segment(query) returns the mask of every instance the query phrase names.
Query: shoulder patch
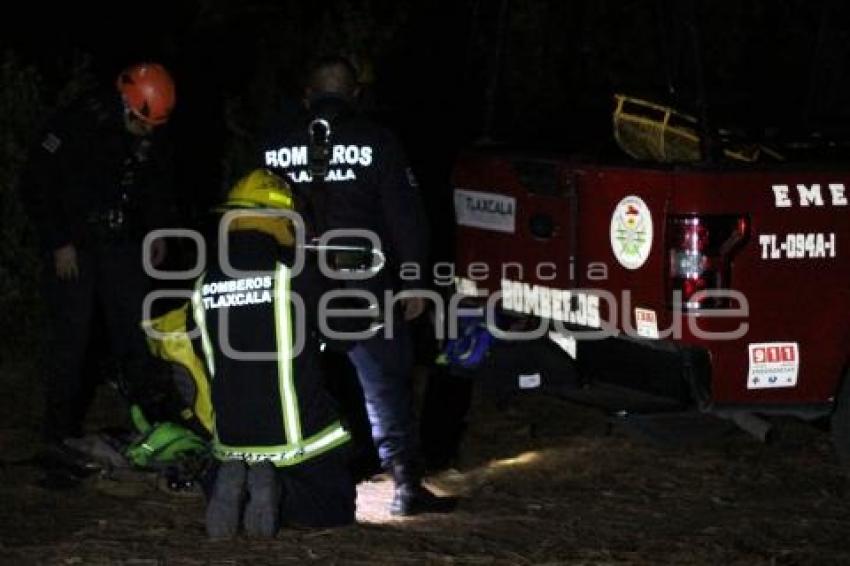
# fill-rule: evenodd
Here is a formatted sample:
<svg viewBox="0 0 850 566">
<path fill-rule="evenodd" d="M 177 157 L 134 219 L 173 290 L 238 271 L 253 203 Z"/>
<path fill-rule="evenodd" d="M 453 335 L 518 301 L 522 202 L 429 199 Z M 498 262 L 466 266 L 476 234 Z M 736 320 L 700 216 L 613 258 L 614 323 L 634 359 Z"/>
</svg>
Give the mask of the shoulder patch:
<svg viewBox="0 0 850 566">
<path fill-rule="evenodd" d="M 62 143 L 61 139 L 51 132 L 47 134 L 41 145 L 44 149 L 50 153 L 55 153 L 60 148 Z"/>
</svg>

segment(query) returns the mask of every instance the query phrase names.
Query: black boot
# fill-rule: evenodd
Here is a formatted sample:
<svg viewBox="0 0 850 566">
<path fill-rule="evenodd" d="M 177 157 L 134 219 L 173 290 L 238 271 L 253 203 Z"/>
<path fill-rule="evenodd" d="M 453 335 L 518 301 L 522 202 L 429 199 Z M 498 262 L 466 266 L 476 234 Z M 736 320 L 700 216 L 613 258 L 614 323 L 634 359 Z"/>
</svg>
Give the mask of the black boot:
<svg viewBox="0 0 850 566">
<path fill-rule="evenodd" d="M 207 502 L 206 515 L 206 528 L 209 538 L 231 538 L 237 534 L 239 526 L 245 492 L 245 487 L 247 471 L 244 463 L 240 461 L 226 461 L 220 464 L 210 500 Z"/>
<path fill-rule="evenodd" d="M 244 509 L 243 522 L 245 534 L 249 536 L 267 538 L 273 538 L 277 532 L 279 524 L 280 488 L 274 465 L 270 461 L 266 461 L 249 466 L 247 476 L 247 488 L 249 499 Z"/>
<path fill-rule="evenodd" d="M 393 497 L 390 507 L 390 514 L 394 516 L 409 516 L 424 513 L 447 513 L 453 511 L 457 505 L 457 499 L 453 497 L 440 497 L 434 494 L 421 484 L 421 476 L 415 466 L 407 462 L 396 462 L 391 465 L 391 470 L 395 486 Z"/>
</svg>

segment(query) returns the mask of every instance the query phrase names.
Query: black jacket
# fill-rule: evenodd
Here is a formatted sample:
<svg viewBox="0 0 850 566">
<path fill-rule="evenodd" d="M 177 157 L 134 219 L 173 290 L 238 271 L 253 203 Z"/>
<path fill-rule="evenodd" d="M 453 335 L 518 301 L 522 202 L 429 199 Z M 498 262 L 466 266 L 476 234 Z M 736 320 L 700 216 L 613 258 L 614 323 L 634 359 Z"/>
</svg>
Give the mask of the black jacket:
<svg viewBox="0 0 850 566">
<path fill-rule="evenodd" d="M 53 250 L 68 244 L 84 246 L 103 239 L 118 239 L 135 243 L 150 229 L 169 225 L 173 219 L 171 148 L 160 132 L 148 137 L 136 137 L 125 130 L 123 109 L 118 93 L 114 91 L 102 91 L 83 97 L 51 118 L 37 142 L 30 150 L 21 181 L 21 193 L 29 215 L 34 223 L 44 250 Z"/>
<path fill-rule="evenodd" d="M 213 265 L 197 282 L 188 329 L 199 328 L 203 331 L 193 342 L 200 357 L 207 361 L 215 422 L 214 451 L 220 459 L 269 459 L 279 466 L 294 465 L 342 444 L 350 438 L 338 422 L 334 403 L 325 389 L 318 361 L 317 304 L 325 284 L 314 264 L 308 263 L 300 273 L 292 273 L 292 254 L 284 252 L 271 237 L 255 232 L 239 232 L 230 235 L 228 257 L 234 268 L 245 271 L 238 276 L 226 275 L 220 266 Z"/>
<path fill-rule="evenodd" d="M 332 146 L 328 175 L 323 179 L 312 179 L 308 162 L 309 144 L 308 125 L 315 115 L 305 112 L 281 124 L 267 136 L 261 152 L 261 166 L 287 175 L 300 199 L 313 205 L 313 214 L 320 215 L 325 229 L 356 228 L 372 230 L 380 239 L 381 245 L 390 260 L 388 268 L 375 284 L 366 286 L 376 290 L 399 286 L 410 289 L 419 288 L 422 280 L 393 281 L 389 274 L 405 263 L 412 262 L 420 266 L 420 274 L 427 269 L 427 221 L 416 181 L 400 143 L 392 133 L 348 107 L 331 120 L 330 142 Z M 319 210 L 315 207 L 317 191 L 323 191 L 326 196 Z"/>
</svg>

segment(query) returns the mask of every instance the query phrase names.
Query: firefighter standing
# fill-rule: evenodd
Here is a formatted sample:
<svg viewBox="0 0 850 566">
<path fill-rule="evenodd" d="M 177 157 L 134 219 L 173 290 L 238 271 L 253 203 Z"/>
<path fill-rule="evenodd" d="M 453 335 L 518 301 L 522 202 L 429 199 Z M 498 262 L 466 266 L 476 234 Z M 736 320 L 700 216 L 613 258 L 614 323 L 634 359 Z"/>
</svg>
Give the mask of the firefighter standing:
<svg viewBox="0 0 850 566">
<path fill-rule="evenodd" d="M 266 170 L 256 170 L 235 185 L 224 207 L 250 213 L 229 221 L 226 257 L 237 273 L 227 274 L 220 265 L 214 265 L 197 281 L 191 312 L 194 325 L 200 330 L 197 350 L 206 363 L 210 381 L 214 421 L 213 454 L 220 463 L 206 514 L 208 534 L 213 537 L 235 536 L 241 520 L 247 535 L 273 537 L 280 523 L 309 527 L 333 527 L 354 522 L 355 488 L 341 446 L 351 438 L 337 419 L 334 406 L 321 378 L 316 318 L 318 301 L 325 282 L 310 259 L 299 272 L 293 271 L 295 249 L 290 220 L 267 216 L 249 209 L 291 210 L 293 194 L 285 181 Z"/>
<path fill-rule="evenodd" d="M 167 121 L 175 103 L 175 86 L 167 70 L 156 63 L 133 65 L 119 74 L 116 87 L 85 96 L 50 120 L 39 144 L 31 149 L 22 180 L 24 200 L 45 256 L 44 288 L 52 335 L 47 379 L 44 432 L 53 455 L 68 463 L 88 465 L 79 453 L 70 448 L 70 439 L 80 435 L 87 402 L 82 396 L 82 368 L 92 330 L 92 320 L 97 307 L 102 307 L 112 355 L 119 361 L 125 383 L 131 388 L 139 387 L 147 369 L 148 358 L 139 322 L 142 317 L 142 301 L 148 285 L 142 262 L 142 243 L 145 233 L 168 222 L 171 178 L 170 151 L 154 130 Z M 153 242 L 151 262 L 156 265 L 164 259 L 164 241 Z"/>
<path fill-rule="evenodd" d="M 356 111 L 354 105 L 358 90 L 356 72 L 347 60 L 340 58 L 329 58 L 320 61 L 313 69 L 306 90 L 305 113 L 291 124 L 284 124 L 263 149 L 263 165 L 289 175 L 298 196 L 312 207 L 312 220 L 318 234 L 334 229 L 365 229 L 377 234 L 392 266 L 416 265 L 419 271 L 402 280 L 392 275 L 392 268 L 365 282 L 356 282 L 352 286 L 363 288 L 382 300 L 385 291 L 392 289 L 413 290 L 421 288 L 420 274 L 427 261 L 427 233 L 426 221 L 417 186 L 400 145 L 394 136 Z M 453 502 L 435 496 L 421 485 L 421 468 L 416 439 L 412 397 L 413 352 L 409 327 L 406 323 L 422 313 L 424 304 L 421 298 L 402 299 L 400 309 L 392 309 L 394 335 L 385 337 L 382 333 L 356 344 L 349 353 L 362 385 L 373 436 L 383 467 L 391 472 L 396 486 L 390 512 L 395 515 L 448 510 Z"/>
</svg>

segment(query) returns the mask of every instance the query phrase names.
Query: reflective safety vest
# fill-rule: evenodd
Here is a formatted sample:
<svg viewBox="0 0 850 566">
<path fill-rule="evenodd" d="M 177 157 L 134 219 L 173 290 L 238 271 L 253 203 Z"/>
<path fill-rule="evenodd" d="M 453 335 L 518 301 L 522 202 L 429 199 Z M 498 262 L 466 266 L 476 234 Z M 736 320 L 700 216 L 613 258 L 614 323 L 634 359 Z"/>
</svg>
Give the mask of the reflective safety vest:
<svg viewBox="0 0 850 566">
<path fill-rule="evenodd" d="M 290 268 L 282 262 L 275 262 L 273 271 L 248 273 L 236 278 L 225 275 L 219 268 L 212 269 L 197 280 L 192 299 L 192 313 L 211 386 L 212 404 L 215 409 L 213 436 L 213 453 L 218 458 L 251 461 L 269 460 L 278 466 L 295 465 L 339 446 L 349 440 L 350 436 L 337 419 L 332 401 L 323 384 L 318 357 L 318 347 L 313 318 L 317 309 L 310 299 L 312 283 L 309 274 L 293 278 Z"/>
<path fill-rule="evenodd" d="M 181 336 L 161 340 L 160 354 L 172 355 L 179 349 L 182 366 L 204 371 L 205 387 L 198 387 L 198 396 L 206 399 L 195 402 L 195 412 L 209 416 L 213 453 L 219 460 L 270 461 L 277 466 L 294 466 L 346 443 L 350 437 L 337 418 L 333 402 L 324 387 L 318 359 L 318 343 L 314 330 L 315 302 L 311 300 L 311 274 L 292 277 L 291 269 L 283 262 L 276 262 L 272 270 L 252 272 L 237 278 L 227 276 L 218 268 L 212 268 L 197 280 L 191 303 L 183 311 L 187 331 Z M 194 362 L 185 346 L 190 337 Z"/>
</svg>

